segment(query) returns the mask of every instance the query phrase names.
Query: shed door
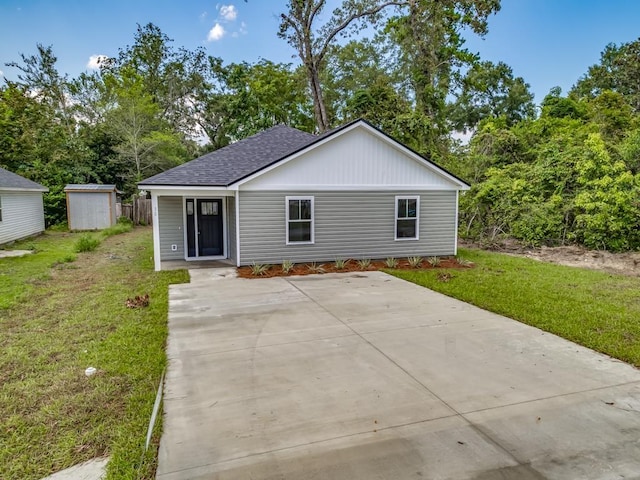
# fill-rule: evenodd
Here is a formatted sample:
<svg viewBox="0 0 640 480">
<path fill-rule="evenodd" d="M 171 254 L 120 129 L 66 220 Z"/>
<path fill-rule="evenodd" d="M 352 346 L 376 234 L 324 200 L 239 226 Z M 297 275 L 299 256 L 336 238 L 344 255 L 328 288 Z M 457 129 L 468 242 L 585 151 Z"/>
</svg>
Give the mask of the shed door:
<svg viewBox="0 0 640 480">
<path fill-rule="evenodd" d="M 224 254 L 223 237 L 223 226 L 222 203 L 222 199 L 186 199 L 187 237 L 187 255 L 191 258 L 199 257 L 220 256 Z"/>
</svg>

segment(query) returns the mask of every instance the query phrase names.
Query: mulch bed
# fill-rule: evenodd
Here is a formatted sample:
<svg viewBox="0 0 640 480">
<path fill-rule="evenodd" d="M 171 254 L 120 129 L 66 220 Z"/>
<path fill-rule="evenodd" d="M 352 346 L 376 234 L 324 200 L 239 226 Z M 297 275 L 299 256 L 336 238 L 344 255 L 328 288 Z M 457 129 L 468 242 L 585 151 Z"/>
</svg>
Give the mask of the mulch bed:
<svg viewBox="0 0 640 480">
<path fill-rule="evenodd" d="M 364 269 L 359 266 L 356 260 L 349 260 L 343 269 L 337 269 L 334 262 L 317 263 L 313 264 L 309 263 L 301 263 L 295 264 L 289 272 L 285 273 L 280 264 L 272 265 L 261 275 L 255 275 L 250 266 L 244 266 L 237 268 L 238 277 L 245 278 L 266 278 L 284 276 L 317 274 L 330 273 L 343 273 L 367 271 L 373 271 L 389 269 L 384 260 L 372 260 L 370 266 Z M 398 265 L 394 269 L 410 270 L 419 269 L 461 269 L 472 268 L 474 264 L 462 264 L 452 257 L 441 257 L 438 266 L 433 266 L 425 259 L 416 267 L 410 265 L 406 259 L 398 259 Z"/>
</svg>

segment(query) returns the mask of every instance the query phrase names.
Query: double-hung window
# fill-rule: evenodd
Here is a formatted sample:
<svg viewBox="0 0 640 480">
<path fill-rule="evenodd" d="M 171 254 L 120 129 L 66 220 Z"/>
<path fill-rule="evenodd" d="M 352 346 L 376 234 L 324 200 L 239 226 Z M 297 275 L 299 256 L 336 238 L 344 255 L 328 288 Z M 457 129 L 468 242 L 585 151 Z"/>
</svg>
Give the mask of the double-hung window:
<svg viewBox="0 0 640 480">
<path fill-rule="evenodd" d="M 286 196 L 286 244 L 310 244 L 314 243 L 314 197 L 304 196 Z"/>
<path fill-rule="evenodd" d="M 419 196 L 397 196 L 395 200 L 395 240 L 418 240 L 419 236 Z"/>
</svg>

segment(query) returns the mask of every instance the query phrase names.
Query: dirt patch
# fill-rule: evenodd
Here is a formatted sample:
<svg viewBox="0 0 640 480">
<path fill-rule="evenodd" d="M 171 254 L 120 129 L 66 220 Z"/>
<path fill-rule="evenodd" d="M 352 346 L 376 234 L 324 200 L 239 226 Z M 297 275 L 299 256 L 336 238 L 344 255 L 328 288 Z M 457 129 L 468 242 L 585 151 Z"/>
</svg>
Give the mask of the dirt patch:
<svg viewBox="0 0 640 480">
<path fill-rule="evenodd" d="M 287 272 L 283 270 L 282 265 L 269 265 L 267 269 L 261 274 L 255 274 L 250 266 L 244 266 L 237 269 L 239 278 L 265 278 L 281 276 L 303 275 L 331 273 L 345 273 L 367 271 L 375 271 L 390 268 L 384 260 L 372 260 L 368 266 L 359 264 L 356 260 L 350 260 L 344 264 L 344 268 L 338 268 L 334 262 L 319 263 L 302 263 L 294 264 L 292 268 Z M 402 270 L 431 269 L 472 268 L 474 264 L 463 264 L 459 262 L 454 258 L 446 257 L 439 257 L 437 265 L 433 265 L 426 259 L 422 260 L 419 264 L 415 265 L 411 264 L 408 259 L 398 259 L 398 264 L 392 268 Z"/>
<path fill-rule="evenodd" d="M 461 242 L 461 246 L 477 248 L 504 253 L 567 266 L 592 269 L 617 274 L 632 276 L 640 276 L 640 252 L 632 252 L 614 253 L 602 250 L 591 250 L 578 245 L 572 245 L 553 247 L 531 247 L 523 245 L 516 241 L 508 239 L 489 245 L 480 245 L 469 242 Z"/>
</svg>

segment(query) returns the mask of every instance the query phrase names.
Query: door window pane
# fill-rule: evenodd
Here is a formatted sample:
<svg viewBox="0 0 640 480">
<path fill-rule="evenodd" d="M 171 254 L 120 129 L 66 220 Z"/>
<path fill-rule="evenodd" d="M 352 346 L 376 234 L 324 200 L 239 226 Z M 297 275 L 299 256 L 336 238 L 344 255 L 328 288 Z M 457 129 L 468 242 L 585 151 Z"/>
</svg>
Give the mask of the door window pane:
<svg viewBox="0 0 640 480">
<path fill-rule="evenodd" d="M 218 215 L 218 203 L 216 202 L 201 202 L 201 214 L 204 215 Z"/>
</svg>

